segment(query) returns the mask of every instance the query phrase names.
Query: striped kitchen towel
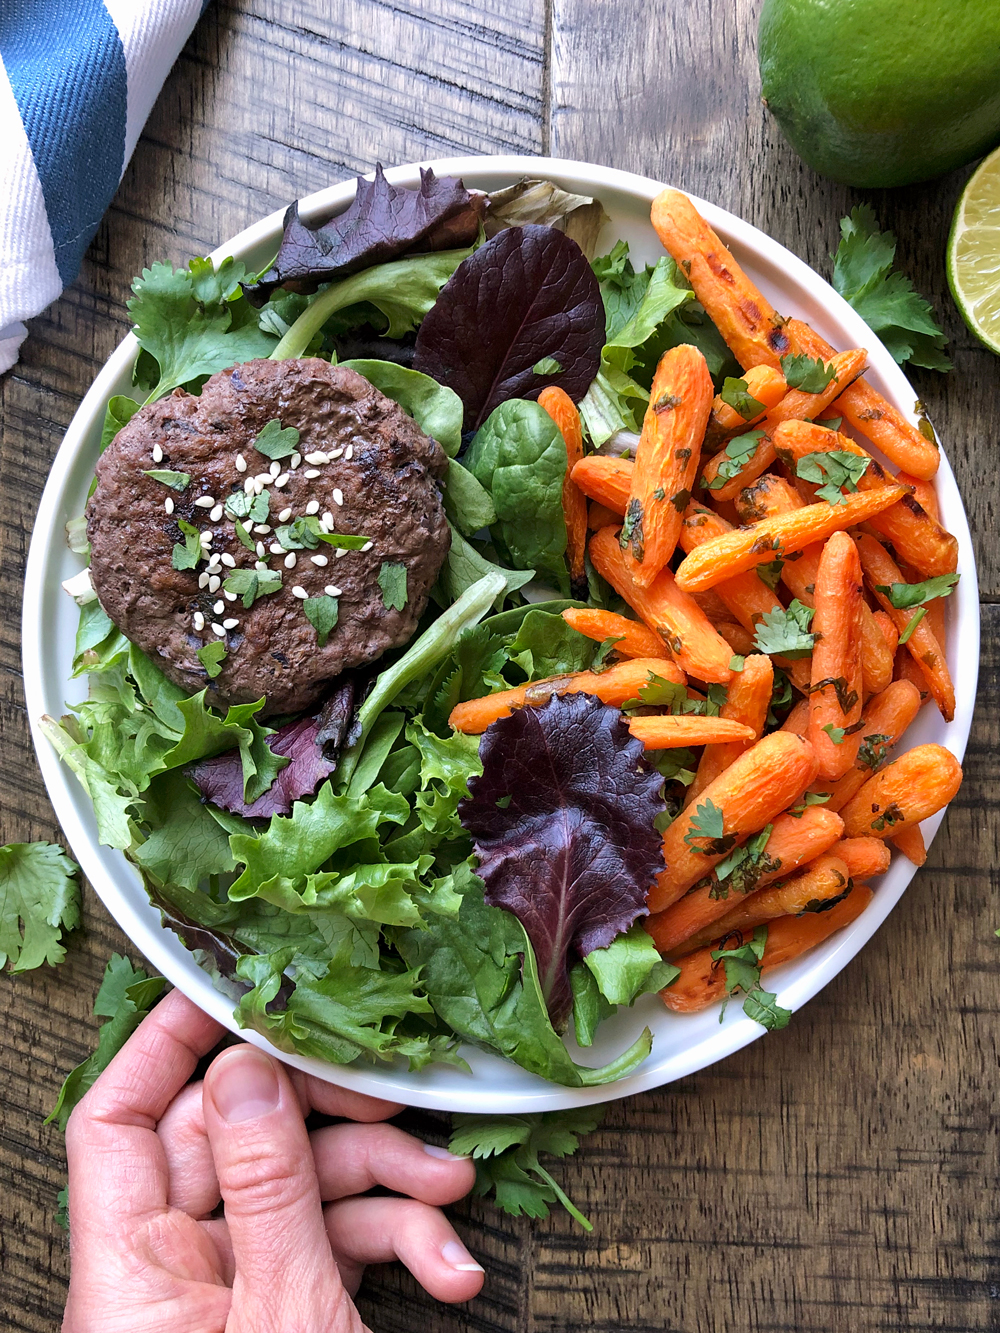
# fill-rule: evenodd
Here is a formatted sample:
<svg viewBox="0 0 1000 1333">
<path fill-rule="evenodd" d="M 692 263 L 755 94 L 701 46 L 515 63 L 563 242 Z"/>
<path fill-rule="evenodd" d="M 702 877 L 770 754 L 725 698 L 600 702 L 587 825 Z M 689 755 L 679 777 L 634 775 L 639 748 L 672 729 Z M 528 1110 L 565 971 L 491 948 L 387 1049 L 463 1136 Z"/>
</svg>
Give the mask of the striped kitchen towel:
<svg viewBox="0 0 1000 1333">
<path fill-rule="evenodd" d="M 26 331 L 22 321 L 43 311 L 76 276 L 82 256 L 113 196 L 145 122 L 165 78 L 204 7 L 205 0 L 0 0 L 0 374 L 13 366 Z"/>
</svg>

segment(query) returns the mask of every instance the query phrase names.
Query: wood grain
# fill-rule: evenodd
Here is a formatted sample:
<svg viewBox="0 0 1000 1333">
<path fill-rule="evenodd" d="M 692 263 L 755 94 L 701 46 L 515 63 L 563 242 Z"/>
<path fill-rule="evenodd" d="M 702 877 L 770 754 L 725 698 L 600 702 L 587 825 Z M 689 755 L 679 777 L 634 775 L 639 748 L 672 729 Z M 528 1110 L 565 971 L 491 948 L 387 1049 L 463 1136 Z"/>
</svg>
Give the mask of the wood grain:
<svg viewBox="0 0 1000 1333">
<path fill-rule="evenodd" d="M 612 1106 L 605 1124 L 562 1169 L 569 1190 L 596 1223 L 586 1237 L 564 1215 L 529 1223 L 469 1200 L 451 1211 L 461 1232 L 489 1270 L 483 1295 L 465 1308 L 438 1307 L 397 1267 L 370 1271 L 359 1304 L 376 1333 L 574 1333 L 578 1330 L 807 1333 L 1000 1328 L 1000 1255 L 994 1218 L 998 1190 L 997 895 L 1000 716 L 1000 553 L 993 538 L 998 491 L 992 445 L 1000 427 L 1000 363 L 972 342 L 947 299 L 941 257 L 951 209 L 965 173 L 903 191 L 861 194 L 818 179 L 794 157 L 759 103 L 750 0 L 654 0 L 632 7 L 591 0 L 393 0 L 258 0 L 210 6 L 165 86 L 121 188 L 72 289 L 33 325 L 20 365 L 0 383 L 0 743 L 5 763 L 0 841 L 60 838 L 29 744 L 20 677 L 19 605 L 29 530 L 50 460 L 85 388 L 128 326 L 124 305 L 132 275 L 151 260 L 201 253 L 287 200 L 366 168 L 456 152 L 548 152 L 630 168 L 689 188 L 752 220 L 824 272 L 838 217 L 863 197 L 899 236 L 899 263 L 934 301 L 953 341 L 954 373 L 914 375 L 956 467 L 976 534 L 984 601 L 984 669 L 964 788 L 906 898 L 859 957 L 780 1033 L 683 1083 Z M 92 1000 L 109 953 L 128 944 L 88 889 L 83 924 L 61 969 L 0 979 L 5 1018 L 0 1099 L 0 1325 L 26 1333 L 49 1333 L 59 1322 L 69 1262 L 64 1236 L 51 1221 L 65 1166 L 60 1134 L 40 1124 L 64 1073 L 93 1046 Z M 442 1141 L 448 1117 L 408 1111 L 400 1123 Z"/>
</svg>

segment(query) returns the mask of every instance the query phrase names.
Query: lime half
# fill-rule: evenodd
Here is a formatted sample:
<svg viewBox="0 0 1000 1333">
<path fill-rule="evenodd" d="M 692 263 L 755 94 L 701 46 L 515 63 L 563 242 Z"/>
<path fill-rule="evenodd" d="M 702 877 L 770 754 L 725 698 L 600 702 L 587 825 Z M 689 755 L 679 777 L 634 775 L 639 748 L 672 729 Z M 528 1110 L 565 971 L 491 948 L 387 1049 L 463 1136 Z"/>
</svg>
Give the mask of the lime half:
<svg viewBox="0 0 1000 1333">
<path fill-rule="evenodd" d="M 986 158 L 968 182 L 957 206 L 948 242 L 947 257 L 947 273 L 952 295 L 967 325 L 978 338 L 994 352 L 1000 354 L 1000 148 Z"/>
</svg>

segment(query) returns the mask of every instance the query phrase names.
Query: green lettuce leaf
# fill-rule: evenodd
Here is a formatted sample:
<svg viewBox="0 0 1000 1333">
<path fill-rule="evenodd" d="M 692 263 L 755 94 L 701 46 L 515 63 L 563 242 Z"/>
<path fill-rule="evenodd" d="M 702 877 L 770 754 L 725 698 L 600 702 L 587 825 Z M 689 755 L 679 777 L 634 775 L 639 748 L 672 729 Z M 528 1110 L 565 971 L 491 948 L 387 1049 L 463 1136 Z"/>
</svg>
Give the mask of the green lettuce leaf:
<svg viewBox="0 0 1000 1333">
<path fill-rule="evenodd" d="M 360 374 L 384 394 L 400 405 L 407 414 L 413 418 L 425 433 L 438 441 L 450 458 L 454 458 L 460 449 L 464 408 L 461 400 L 453 390 L 422 373 L 389 361 L 357 359 L 340 363 Z"/>
</svg>

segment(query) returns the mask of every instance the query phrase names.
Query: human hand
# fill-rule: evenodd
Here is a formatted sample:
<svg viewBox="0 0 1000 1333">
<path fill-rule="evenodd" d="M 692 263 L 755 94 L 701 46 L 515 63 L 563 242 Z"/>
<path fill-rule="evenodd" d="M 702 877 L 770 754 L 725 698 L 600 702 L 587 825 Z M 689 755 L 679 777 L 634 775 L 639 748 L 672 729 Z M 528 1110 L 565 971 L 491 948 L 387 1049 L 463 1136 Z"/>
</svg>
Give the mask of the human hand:
<svg viewBox="0 0 1000 1333">
<path fill-rule="evenodd" d="M 202 1084 L 186 1084 L 200 1059 L 225 1031 L 175 990 L 146 1019 L 75 1110 L 67 1126 L 71 1274 L 63 1333 L 367 1333 L 351 1299 L 366 1264 L 399 1258 L 434 1298 L 457 1303 L 477 1294 L 484 1275 L 437 1207 L 467 1194 L 474 1181 L 473 1165 L 380 1122 L 400 1111 L 399 1106 L 337 1088 L 290 1070 L 249 1044 L 227 1049 L 214 1059 Z M 303 1118 L 310 1108 L 362 1122 L 330 1126 L 308 1134 Z M 377 1184 L 410 1197 L 356 1197 Z M 225 1202 L 225 1220 L 210 1217 L 221 1200 Z"/>
</svg>

